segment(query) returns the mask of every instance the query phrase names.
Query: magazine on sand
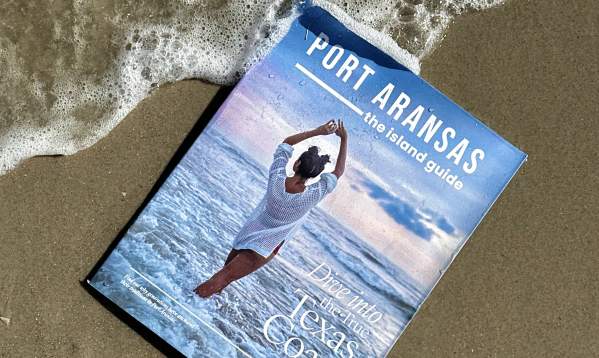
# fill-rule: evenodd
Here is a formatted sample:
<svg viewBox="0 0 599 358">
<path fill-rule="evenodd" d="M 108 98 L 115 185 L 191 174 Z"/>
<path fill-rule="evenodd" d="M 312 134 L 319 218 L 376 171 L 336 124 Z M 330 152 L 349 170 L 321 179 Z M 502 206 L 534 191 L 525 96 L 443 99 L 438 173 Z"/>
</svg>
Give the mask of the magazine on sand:
<svg viewBox="0 0 599 358">
<path fill-rule="evenodd" d="M 308 7 L 292 24 L 288 33 L 266 58 L 249 70 L 199 133 L 189 140 L 186 148 L 164 174 L 149 197 L 82 284 L 103 303 L 165 352 L 193 357 L 385 357 L 442 275 L 527 156 L 395 60 L 353 33 L 320 7 Z"/>
</svg>

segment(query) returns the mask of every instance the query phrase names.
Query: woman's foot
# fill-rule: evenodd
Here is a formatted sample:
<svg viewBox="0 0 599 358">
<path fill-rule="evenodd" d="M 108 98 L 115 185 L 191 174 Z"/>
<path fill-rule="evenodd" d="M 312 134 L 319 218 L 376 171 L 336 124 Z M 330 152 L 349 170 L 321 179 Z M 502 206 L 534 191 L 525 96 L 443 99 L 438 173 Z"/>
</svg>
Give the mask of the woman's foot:
<svg viewBox="0 0 599 358">
<path fill-rule="evenodd" d="M 216 293 L 218 293 L 231 283 L 255 271 L 269 261 L 277 252 L 272 253 L 267 259 L 250 250 L 240 250 L 233 253 L 228 263 L 208 280 L 197 287 L 194 291 L 196 294 L 203 298 L 207 298 Z"/>
<path fill-rule="evenodd" d="M 207 298 L 211 296 L 216 293 L 220 293 L 221 290 L 222 292 L 223 287 L 217 283 L 214 279 L 215 278 L 211 278 L 194 289 L 194 292 L 199 296 L 203 298 Z"/>
</svg>

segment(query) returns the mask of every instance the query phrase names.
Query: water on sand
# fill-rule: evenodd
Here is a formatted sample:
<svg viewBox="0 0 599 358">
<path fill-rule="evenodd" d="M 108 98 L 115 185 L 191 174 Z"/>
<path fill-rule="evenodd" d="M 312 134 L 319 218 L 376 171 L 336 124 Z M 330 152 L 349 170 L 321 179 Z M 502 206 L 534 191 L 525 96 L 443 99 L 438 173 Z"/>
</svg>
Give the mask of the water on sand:
<svg viewBox="0 0 599 358">
<path fill-rule="evenodd" d="M 297 4 L 305 2 L 292 0 L 266 1 L 187 0 L 169 1 L 158 0 L 94 1 L 57 0 L 50 3 L 37 1 L 6 1 L 0 5 L 0 175 L 10 170 L 22 160 L 36 155 L 59 154 L 72 154 L 93 144 L 113 128 L 154 88 L 164 83 L 189 78 L 199 78 L 221 84 L 229 84 L 238 79 L 251 64 L 262 58 L 284 33 L 297 13 Z M 374 0 L 315 1 L 337 16 L 348 26 L 386 50 L 416 72 L 419 68 L 419 59 L 432 51 L 452 17 L 469 9 L 481 9 L 499 4 L 503 0 L 404 0 L 386 1 Z"/>
</svg>

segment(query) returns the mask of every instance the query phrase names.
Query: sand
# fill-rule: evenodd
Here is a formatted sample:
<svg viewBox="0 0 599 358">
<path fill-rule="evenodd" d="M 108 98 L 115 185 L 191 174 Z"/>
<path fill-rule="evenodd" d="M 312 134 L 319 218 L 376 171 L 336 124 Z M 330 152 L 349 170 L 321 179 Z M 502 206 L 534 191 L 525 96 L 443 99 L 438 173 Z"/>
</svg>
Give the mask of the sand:
<svg viewBox="0 0 599 358">
<path fill-rule="evenodd" d="M 593 0 L 576 1 L 576 5 L 541 0 L 537 1 L 512 1 L 503 7 L 458 18 L 439 48 L 422 64 L 424 78 L 530 155 L 529 160 L 480 226 L 422 308 L 390 356 L 400 357 L 589 357 L 599 355 L 598 264 L 599 194 L 593 190 L 599 173 L 597 156 L 599 64 L 596 54 L 599 49 L 599 10 Z M 11 319 L 9 324 L 0 321 L 0 357 L 47 357 L 162 356 L 159 352 L 100 305 L 79 284 L 147 194 L 164 167 L 218 88 L 195 81 L 187 81 L 159 88 L 130 114 L 116 129 L 96 145 L 73 156 L 33 158 L 0 179 L 0 317 Z"/>
</svg>

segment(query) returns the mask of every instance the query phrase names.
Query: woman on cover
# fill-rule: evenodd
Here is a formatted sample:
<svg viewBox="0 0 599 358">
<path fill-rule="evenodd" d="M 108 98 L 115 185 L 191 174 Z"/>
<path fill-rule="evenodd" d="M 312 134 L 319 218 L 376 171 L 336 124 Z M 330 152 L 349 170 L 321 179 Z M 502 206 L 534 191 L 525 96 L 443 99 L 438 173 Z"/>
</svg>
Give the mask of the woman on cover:
<svg viewBox="0 0 599 358">
<path fill-rule="evenodd" d="M 277 147 L 269 173 L 267 191 L 261 202 L 237 235 L 233 243 L 233 247 L 224 263 L 224 267 L 209 279 L 197 287 L 193 292 L 205 298 L 219 292 L 231 283 L 255 271 L 270 261 L 278 252 L 285 241 L 290 238 L 308 212 L 336 187 L 337 181 L 344 172 L 347 153 L 347 133 L 343 123 L 340 119 L 337 124 L 332 120 L 317 128 L 288 137 Z M 306 185 L 306 181 L 321 174 L 329 160 L 329 155 L 319 155 L 317 147 L 312 146 L 297 159 L 293 166 L 294 176 L 287 177 L 286 166 L 293 153 L 293 145 L 313 137 L 333 133 L 340 137 L 340 147 L 335 168 L 331 173 L 323 173 L 317 183 Z"/>
</svg>

